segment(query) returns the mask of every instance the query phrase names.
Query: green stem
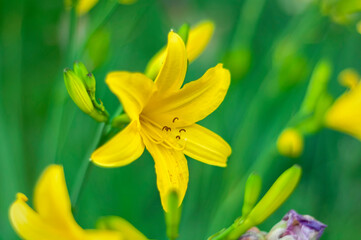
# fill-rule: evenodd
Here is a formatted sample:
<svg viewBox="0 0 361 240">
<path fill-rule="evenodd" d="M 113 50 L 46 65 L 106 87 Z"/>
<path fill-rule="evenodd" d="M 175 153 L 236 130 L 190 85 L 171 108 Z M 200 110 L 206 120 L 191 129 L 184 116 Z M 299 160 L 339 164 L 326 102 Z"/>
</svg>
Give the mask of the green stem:
<svg viewBox="0 0 361 240">
<path fill-rule="evenodd" d="M 78 172 L 76 180 L 71 194 L 71 198 L 72 208 L 75 213 L 77 205 L 80 196 L 84 188 L 85 183 L 87 180 L 90 174 L 90 172 L 93 166 L 89 157 L 86 157 L 81 167 Z M 107 133 L 109 130 L 108 126 L 109 124 L 102 123 L 100 127 L 99 128 L 96 139 L 98 139 L 92 144 L 91 151 L 92 151 L 97 148 L 107 135 Z M 92 153 L 88 153 L 87 155 L 88 156 Z"/>
<path fill-rule="evenodd" d="M 107 141 L 112 132 L 112 129 L 111 124 L 112 120 L 110 120 L 106 123 L 102 123 L 99 127 L 99 129 L 94 139 L 96 139 L 92 145 L 88 154 L 87 152 L 87 156 L 83 163 L 82 167 L 79 170 L 71 195 L 71 200 L 73 212 L 76 212 L 77 204 L 80 196 L 84 188 L 86 182 L 88 178 L 93 167 L 93 165 L 90 160 L 88 156 L 90 156 L 93 151 L 102 145 Z M 117 110 L 115 112 L 112 118 L 112 119 L 122 113 L 123 108 L 120 105 Z"/>
</svg>

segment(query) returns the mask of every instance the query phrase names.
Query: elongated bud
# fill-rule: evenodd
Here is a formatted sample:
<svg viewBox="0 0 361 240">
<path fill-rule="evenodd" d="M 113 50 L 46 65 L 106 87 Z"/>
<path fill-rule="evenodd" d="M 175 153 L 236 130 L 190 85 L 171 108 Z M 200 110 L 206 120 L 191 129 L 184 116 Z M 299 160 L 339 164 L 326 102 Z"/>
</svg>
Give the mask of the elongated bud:
<svg viewBox="0 0 361 240">
<path fill-rule="evenodd" d="M 91 114 L 94 110 L 94 107 L 92 102 L 85 87 L 83 80 L 76 75 L 73 71 L 69 69 L 65 69 L 64 72 L 64 81 L 68 92 L 70 96 L 74 102 L 83 112 L 87 114 Z"/>
<path fill-rule="evenodd" d="M 92 73 L 88 73 L 84 78 L 84 80 L 87 90 L 91 92 L 91 93 L 95 93 L 96 87 L 96 81 L 94 75 Z"/>
<path fill-rule="evenodd" d="M 95 94 L 96 85 L 96 81 L 93 74 L 88 72 L 88 71 L 85 66 L 82 62 L 75 62 L 73 66 L 74 70 L 74 73 L 81 79 L 82 79 L 87 90 L 93 94 Z"/>
<path fill-rule="evenodd" d="M 190 25 L 186 23 L 184 24 L 180 27 L 178 31 L 178 35 L 181 37 L 185 44 L 186 45 L 187 43 L 190 29 Z"/>
<path fill-rule="evenodd" d="M 168 195 L 168 210 L 165 214 L 165 218 L 167 229 L 167 235 L 170 240 L 173 240 L 177 238 L 179 234 L 178 229 L 179 231 L 179 226 L 181 215 L 181 207 L 178 207 L 179 203 L 179 199 L 178 195 L 176 191 L 170 191 Z"/>
<path fill-rule="evenodd" d="M 74 61 L 73 67 L 74 73 L 83 80 L 84 78 L 85 80 L 85 78 L 88 73 L 88 71 L 84 64 L 81 62 L 76 61 L 75 63 Z"/>
<path fill-rule="evenodd" d="M 64 81 L 69 94 L 75 103 L 82 111 L 90 116 L 99 122 L 104 122 L 108 121 L 109 116 L 102 103 L 99 98 L 100 104 L 97 101 L 95 97 L 96 85 L 96 81 L 93 74 L 89 73 L 84 64 L 80 62 L 74 62 L 74 71 L 67 69 L 64 70 Z"/>
<path fill-rule="evenodd" d="M 242 217 L 246 217 L 252 209 L 257 201 L 261 190 L 262 182 L 261 178 L 258 174 L 252 173 L 248 178 L 246 184 L 244 197 L 244 201 L 242 209 Z"/>
<path fill-rule="evenodd" d="M 303 137 L 299 131 L 295 129 L 291 128 L 288 128 L 283 131 L 278 138 L 277 143 L 277 148 L 280 154 L 284 156 L 292 158 L 296 158 L 300 156 L 303 151 L 304 145 L 304 141 Z"/>
<path fill-rule="evenodd" d="M 321 95 L 323 95 L 327 90 L 327 85 L 331 75 L 331 67 L 330 63 L 326 60 L 321 60 L 316 66 L 312 74 L 309 86 L 308 87 L 307 93 L 304 100 L 302 104 L 301 111 L 305 113 L 312 113 L 315 109 L 319 99 Z"/>
<path fill-rule="evenodd" d="M 238 238 L 251 227 L 257 225 L 261 223 L 266 219 L 284 203 L 294 190 L 298 183 L 300 179 L 302 170 L 300 166 L 294 164 L 294 166 L 285 171 L 275 182 L 267 192 L 264 196 L 244 220 L 240 222 L 238 226 L 229 234 L 227 239 L 236 239 Z"/>
<path fill-rule="evenodd" d="M 249 215 L 249 218 L 253 220 L 257 225 L 264 221 L 267 218 L 285 202 L 297 186 L 301 176 L 302 170 L 300 166 L 294 165 L 283 173 L 276 181 L 260 201 L 254 208 Z"/>
</svg>

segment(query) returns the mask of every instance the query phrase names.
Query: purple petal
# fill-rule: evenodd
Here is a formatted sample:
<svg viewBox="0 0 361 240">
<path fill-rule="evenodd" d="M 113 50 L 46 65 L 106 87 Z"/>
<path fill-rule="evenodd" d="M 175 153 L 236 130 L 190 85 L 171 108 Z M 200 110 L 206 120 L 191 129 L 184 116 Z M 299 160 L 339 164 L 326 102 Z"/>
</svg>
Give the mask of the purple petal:
<svg viewBox="0 0 361 240">
<path fill-rule="evenodd" d="M 284 232 L 280 237 L 289 236 L 291 236 L 295 238 L 293 239 L 300 240 L 317 240 L 322 236 L 324 229 L 328 226 L 314 219 L 313 217 L 305 215 L 299 215 L 296 211 L 292 210 L 291 210 L 283 217 L 283 221 L 287 221 L 287 226 Z"/>
</svg>

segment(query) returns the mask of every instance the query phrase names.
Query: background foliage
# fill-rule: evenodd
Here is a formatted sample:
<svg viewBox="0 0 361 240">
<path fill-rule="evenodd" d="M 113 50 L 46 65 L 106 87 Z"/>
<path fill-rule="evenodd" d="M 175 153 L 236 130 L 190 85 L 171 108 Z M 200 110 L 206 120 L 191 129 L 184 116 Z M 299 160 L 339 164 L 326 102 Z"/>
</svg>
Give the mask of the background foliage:
<svg viewBox="0 0 361 240">
<path fill-rule="evenodd" d="M 320 59 L 328 58 L 334 67 L 329 91 L 337 97 L 344 89 L 337 84 L 337 74 L 345 68 L 352 67 L 360 71 L 361 37 L 353 25 L 340 25 L 321 15 L 319 7 L 315 4 L 306 5 L 308 1 L 227 0 L 164 1 L 142 0 L 133 5 L 118 5 L 114 8 L 109 8 L 109 1 L 102 1 L 87 15 L 79 19 L 73 47 L 69 50 L 68 38 L 70 13 L 64 10 L 63 1 L 16 0 L 10 1 L 0 0 L 0 239 L 17 239 L 8 221 L 7 211 L 17 192 L 22 192 L 31 198 L 36 180 L 47 165 L 53 163 L 63 164 L 69 190 L 73 188 L 79 168 L 92 150 L 99 126 L 96 122 L 81 112 L 67 95 L 61 72 L 75 60 L 83 61 L 96 76 L 98 95 L 112 114 L 120 104 L 104 84 L 105 74 L 113 70 L 144 71 L 147 62 L 166 42 L 166 35 L 170 28 L 176 29 L 185 22 L 194 24 L 204 19 L 215 21 L 216 30 L 211 42 L 201 57 L 189 66 L 186 81 L 197 79 L 209 68 L 224 60 L 226 52 L 235 58 L 233 62 L 225 62 L 232 67 L 232 85 L 222 106 L 201 124 L 225 138 L 232 145 L 233 153 L 226 169 L 209 166 L 189 159 L 190 179 L 184 205 L 179 239 L 204 239 L 221 228 L 229 225 L 241 213 L 243 184 L 248 172 L 254 170 L 260 173 L 264 180 L 264 192 L 281 172 L 296 162 L 303 167 L 304 172 L 299 186 L 289 200 L 259 228 L 268 231 L 291 207 L 303 214 L 310 214 L 328 225 L 323 239 L 353 239 L 361 234 L 360 226 L 361 220 L 361 145 L 357 139 L 329 130 L 323 130 L 313 136 L 307 137 L 304 153 L 297 161 L 279 156 L 275 149 L 276 139 L 289 120 L 297 111 L 305 93 L 312 69 Z M 114 169 L 93 168 L 80 198 L 75 217 L 82 227 L 91 229 L 99 216 L 118 215 L 128 220 L 151 239 L 166 239 L 164 218 L 157 189 L 153 161 L 147 152 L 142 157 L 128 166 Z M 90 36 L 84 47 L 81 43 Z"/>
</svg>

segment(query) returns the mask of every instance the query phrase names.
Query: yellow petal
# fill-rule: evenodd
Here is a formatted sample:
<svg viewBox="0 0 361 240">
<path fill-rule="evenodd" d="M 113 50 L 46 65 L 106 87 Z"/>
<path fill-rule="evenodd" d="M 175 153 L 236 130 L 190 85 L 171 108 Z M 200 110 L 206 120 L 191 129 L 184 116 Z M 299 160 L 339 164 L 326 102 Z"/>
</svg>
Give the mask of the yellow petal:
<svg viewBox="0 0 361 240">
<path fill-rule="evenodd" d="M 82 230 L 79 226 L 75 221 L 72 215 L 70 199 L 68 193 L 64 176 L 63 167 L 59 165 L 49 165 L 43 173 L 38 182 L 35 189 L 34 198 L 34 207 L 41 217 L 45 221 L 49 224 L 63 230 L 76 235 Z"/>
<path fill-rule="evenodd" d="M 335 130 L 343 132 L 351 135 L 361 140 L 361 84 L 359 84 L 351 90 L 345 93 L 335 101 L 335 103 L 331 106 L 329 110 L 326 114 L 325 121 L 326 126 Z"/>
<path fill-rule="evenodd" d="M 204 50 L 208 44 L 213 34 L 214 30 L 214 26 L 213 22 L 209 21 L 205 21 L 200 23 L 191 29 L 188 36 L 188 40 L 186 46 L 187 57 L 189 62 L 190 63 L 196 59 Z M 166 55 L 166 48 L 164 47 L 156 53 L 151 59 L 148 63 L 145 71 L 145 75 L 152 79 L 156 77 L 165 59 Z"/>
<path fill-rule="evenodd" d="M 159 144 L 152 142 L 145 138 L 144 138 L 147 149 L 152 156 L 155 162 L 155 166 L 157 178 L 157 184 L 161 199 L 162 205 L 165 211 L 168 211 L 168 205 L 167 200 L 169 192 L 173 190 L 177 192 L 179 196 L 179 205 L 181 204 L 185 195 L 188 183 L 189 175 L 187 161 L 183 153 L 179 151 L 172 149 L 167 148 Z"/>
<path fill-rule="evenodd" d="M 112 72 L 107 75 L 106 82 L 111 90 L 119 99 L 123 105 L 125 111 L 132 120 L 137 120 L 141 112 L 145 105 L 148 101 L 153 91 L 154 84 L 152 80 L 148 78 L 144 75 L 140 73 L 118 72 Z"/>
<path fill-rule="evenodd" d="M 166 125 L 176 117 L 179 118 L 174 122 L 176 127 L 180 127 L 190 125 L 203 119 L 215 110 L 216 110 L 223 100 L 227 92 L 230 82 L 230 74 L 228 70 L 223 68 L 221 63 L 210 69 L 199 79 L 187 84 L 180 90 L 171 95 L 162 98 L 160 97 L 152 102 L 152 104 L 146 107 L 143 112 L 152 119 L 157 122 Z"/>
<path fill-rule="evenodd" d="M 117 167 L 126 165 L 132 162 L 141 156 L 144 150 L 144 145 L 141 137 L 138 130 L 136 121 L 132 121 L 127 127 L 116 135 L 110 140 L 98 149 L 92 154 L 91 159 L 95 164 L 105 167 Z"/>
<path fill-rule="evenodd" d="M 10 206 L 9 215 L 10 221 L 14 229 L 18 234 L 22 238 L 28 240 L 65 240 L 63 239 L 76 240 L 73 236 L 67 232 L 60 229 L 54 227 L 47 221 L 40 217 L 40 215 L 33 210 L 26 204 L 27 199 L 24 194 L 19 193 L 15 202 Z"/>
<path fill-rule="evenodd" d="M 182 85 L 185 77 L 187 66 L 187 58 L 184 43 L 180 36 L 172 31 L 168 35 L 168 43 L 166 52 L 166 57 L 164 62 L 155 81 L 158 91 L 158 93 L 163 95 L 168 92 L 172 92 L 179 89 Z"/>
<path fill-rule="evenodd" d="M 205 21 L 198 24 L 198 25 L 194 27 L 190 30 L 186 47 L 188 59 L 189 61 L 190 62 L 194 61 L 204 50 L 208 44 L 213 34 L 214 30 L 214 26 L 213 22 L 209 21 Z"/>
<path fill-rule="evenodd" d="M 130 223 L 124 219 L 120 217 L 116 216 L 106 216 L 108 217 L 103 217 L 98 220 L 97 224 L 97 228 L 100 229 L 108 229 L 114 231 L 120 232 L 122 235 L 124 240 L 147 240 L 147 238 L 137 229 Z"/>
<path fill-rule="evenodd" d="M 77 4 L 76 10 L 78 15 L 83 15 L 87 13 L 89 11 L 97 4 L 98 0 L 79 0 Z"/>
<path fill-rule="evenodd" d="M 222 167 L 226 167 L 227 159 L 231 153 L 231 149 L 229 145 L 218 135 L 211 131 L 197 124 L 193 124 L 193 125 L 186 127 L 186 132 L 183 132 L 186 143 L 185 145 L 184 154 L 204 163 L 208 164 Z"/>
</svg>

